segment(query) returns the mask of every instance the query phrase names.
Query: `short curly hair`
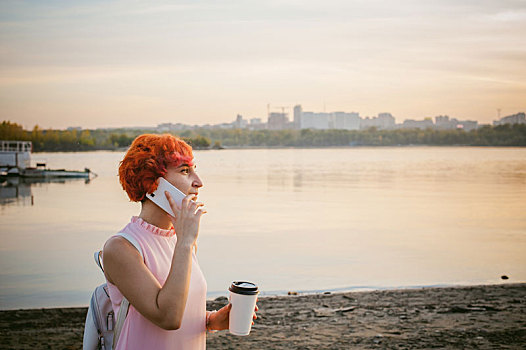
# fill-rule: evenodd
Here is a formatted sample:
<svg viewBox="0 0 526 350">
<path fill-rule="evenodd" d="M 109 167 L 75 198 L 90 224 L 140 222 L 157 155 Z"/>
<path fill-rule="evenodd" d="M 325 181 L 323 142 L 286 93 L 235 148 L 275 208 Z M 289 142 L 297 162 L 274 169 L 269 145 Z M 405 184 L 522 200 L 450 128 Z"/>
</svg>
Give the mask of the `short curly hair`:
<svg viewBox="0 0 526 350">
<path fill-rule="evenodd" d="M 119 179 L 121 184 L 131 201 L 144 201 L 146 194 L 154 192 L 157 187 L 156 179 L 165 175 L 169 166 L 178 166 L 184 163 L 189 165 L 193 165 L 193 155 L 191 146 L 182 140 L 170 134 L 157 135 L 153 134 L 144 134 L 139 136 L 133 141 L 124 158 L 120 163 L 119 170 Z"/>
</svg>

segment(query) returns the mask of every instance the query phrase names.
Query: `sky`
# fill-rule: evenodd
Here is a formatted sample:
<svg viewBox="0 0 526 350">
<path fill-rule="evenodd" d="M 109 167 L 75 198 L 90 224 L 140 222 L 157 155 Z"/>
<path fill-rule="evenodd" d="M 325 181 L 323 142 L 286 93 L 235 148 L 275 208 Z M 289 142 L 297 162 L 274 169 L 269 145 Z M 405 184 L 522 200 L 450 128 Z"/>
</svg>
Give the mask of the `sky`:
<svg viewBox="0 0 526 350">
<path fill-rule="evenodd" d="M 267 119 L 267 104 L 273 112 L 301 103 L 304 111 L 334 111 L 357 112 L 364 117 L 390 111 L 397 121 L 447 115 L 453 118 L 489 123 L 501 116 L 526 111 L 526 0 L 397 0 L 254 1 L 250 0 L 212 1 L 17 1 L 1 0 L 0 6 L 0 119 L 19 123 L 25 127 L 62 128 L 77 126 L 88 128 L 130 126 L 154 126 L 161 123 L 212 124 L 233 121 L 239 113 L 246 119 L 257 118 Z"/>
</svg>

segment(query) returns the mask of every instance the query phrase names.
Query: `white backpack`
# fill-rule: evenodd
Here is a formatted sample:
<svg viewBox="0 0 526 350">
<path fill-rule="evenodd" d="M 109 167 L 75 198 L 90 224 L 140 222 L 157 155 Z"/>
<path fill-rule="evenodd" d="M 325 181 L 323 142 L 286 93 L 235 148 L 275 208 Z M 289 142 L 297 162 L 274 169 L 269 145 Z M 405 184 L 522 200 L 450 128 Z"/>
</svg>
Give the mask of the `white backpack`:
<svg viewBox="0 0 526 350">
<path fill-rule="evenodd" d="M 99 349 L 106 350 L 111 350 L 115 348 L 126 317 L 129 309 L 129 302 L 124 296 L 116 319 L 115 317 L 108 291 L 106 282 L 96 288 L 92 295 L 86 318 L 83 340 L 83 350 L 95 350 Z M 121 232 L 117 234 L 128 240 L 138 250 L 142 257 L 144 256 L 139 244 L 133 237 L 126 233 Z M 102 251 L 97 251 L 94 255 L 95 260 L 100 269 L 104 272 L 102 261 Z"/>
</svg>

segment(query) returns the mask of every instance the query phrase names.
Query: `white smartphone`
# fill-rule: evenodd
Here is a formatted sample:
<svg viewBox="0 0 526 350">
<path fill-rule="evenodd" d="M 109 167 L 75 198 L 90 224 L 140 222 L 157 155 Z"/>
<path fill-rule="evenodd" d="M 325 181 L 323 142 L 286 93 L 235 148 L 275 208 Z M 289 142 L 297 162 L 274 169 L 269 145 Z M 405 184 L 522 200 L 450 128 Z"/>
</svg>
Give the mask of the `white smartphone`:
<svg viewBox="0 0 526 350">
<path fill-rule="evenodd" d="M 167 198 L 166 199 L 165 191 L 168 191 L 178 206 L 180 207 L 182 202 L 186 195 L 162 177 L 159 177 L 160 181 L 158 187 L 153 193 L 147 194 L 147 198 L 149 199 L 166 212 L 172 216 L 176 216 L 175 215 L 171 208 Z"/>
</svg>

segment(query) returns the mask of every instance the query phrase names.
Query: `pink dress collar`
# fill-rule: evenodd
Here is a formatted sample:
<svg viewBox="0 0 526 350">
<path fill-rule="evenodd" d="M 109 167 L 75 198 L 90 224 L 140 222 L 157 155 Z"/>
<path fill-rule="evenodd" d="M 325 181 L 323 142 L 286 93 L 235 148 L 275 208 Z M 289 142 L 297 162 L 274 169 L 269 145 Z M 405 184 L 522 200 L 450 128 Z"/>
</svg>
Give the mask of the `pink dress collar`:
<svg viewBox="0 0 526 350">
<path fill-rule="evenodd" d="M 131 219 L 131 222 L 136 225 L 153 234 L 162 236 L 167 237 L 171 237 L 175 235 L 175 231 L 173 227 L 169 229 L 163 229 L 156 226 L 148 223 L 141 218 L 137 216 L 133 216 Z"/>
</svg>

